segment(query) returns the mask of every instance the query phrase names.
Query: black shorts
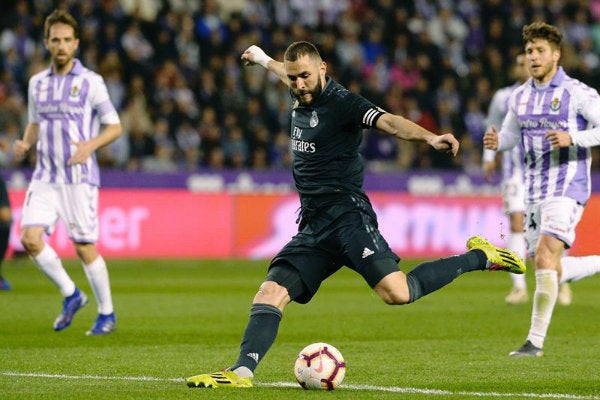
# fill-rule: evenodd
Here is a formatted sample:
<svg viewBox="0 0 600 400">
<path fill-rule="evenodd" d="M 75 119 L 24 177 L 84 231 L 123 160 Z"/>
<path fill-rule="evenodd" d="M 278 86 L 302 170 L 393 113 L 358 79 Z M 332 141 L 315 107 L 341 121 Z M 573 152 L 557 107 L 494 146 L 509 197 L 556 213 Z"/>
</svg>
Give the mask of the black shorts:
<svg viewBox="0 0 600 400">
<path fill-rule="evenodd" d="M 298 303 L 307 303 L 314 295 L 323 281 L 342 267 L 346 266 L 358 272 L 366 281 L 373 288 L 381 279 L 391 273 L 399 270 L 398 263 L 400 259 L 391 249 L 378 230 L 376 216 L 367 200 L 359 208 L 356 204 L 344 205 L 336 205 L 335 210 L 311 216 L 301 226 L 300 232 L 275 256 L 271 263 L 267 280 L 272 280 L 287 288 L 291 298 Z M 300 278 L 302 286 L 296 281 Z M 333 221 L 331 215 L 337 216 Z M 313 227 L 320 227 L 316 231 Z"/>
<path fill-rule="evenodd" d="M 9 207 L 10 207 L 9 197 L 4 179 L 3 180 L 0 176 L 0 208 Z"/>
</svg>

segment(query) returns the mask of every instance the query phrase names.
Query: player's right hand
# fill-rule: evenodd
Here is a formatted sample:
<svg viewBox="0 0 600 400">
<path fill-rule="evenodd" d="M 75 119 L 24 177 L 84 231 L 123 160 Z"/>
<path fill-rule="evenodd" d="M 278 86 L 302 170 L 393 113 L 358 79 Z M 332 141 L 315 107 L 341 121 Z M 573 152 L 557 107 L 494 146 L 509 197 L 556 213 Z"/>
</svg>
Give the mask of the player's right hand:
<svg viewBox="0 0 600 400">
<path fill-rule="evenodd" d="M 253 45 L 244 51 L 241 58 L 245 63 L 246 66 L 250 66 L 255 64 L 259 64 L 265 68 L 269 67 L 267 63 L 273 59 L 265 53 L 261 48 L 255 45 Z"/>
<path fill-rule="evenodd" d="M 28 152 L 30 148 L 29 144 L 22 140 L 16 140 L 13 147 L 14 147 L 14 154 L 17 159 L 23 159 Z"/>
<path fill-rule="evenodd" d="M 498 149 L 498 132 L 497 132 L 495 127 L 493 125 L 490 130 L 486 131 L 483 137 L 483 140 L 484 148 L 491 150 L 495 150 L 494 151 Z"/>
</svg>

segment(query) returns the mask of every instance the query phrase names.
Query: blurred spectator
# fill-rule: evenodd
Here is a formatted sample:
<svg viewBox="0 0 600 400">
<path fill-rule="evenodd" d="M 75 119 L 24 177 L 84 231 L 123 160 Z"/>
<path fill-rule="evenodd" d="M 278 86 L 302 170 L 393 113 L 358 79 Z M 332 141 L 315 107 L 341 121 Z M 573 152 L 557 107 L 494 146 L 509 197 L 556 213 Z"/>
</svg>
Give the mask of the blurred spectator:
<svg viewBox="0 0 600 400">
<path fill-rule="evenodd" d="M 124 104 L 126 92 L 125 82 L 123 78 L 122 66 L 120 62 L 117 52 L 112 51 L 107 53 L 103 60 L 101 62 L 99 68 L 99 72 L 103 77 L 106 83 L 109 96 L 117 111 L 121 110 Z"/>
<path fill-rule="evenodd" d="M 476 110 L 486 109 L 493 91 L 510 83 L 507 66 L 522 48 L 521 30 L 525 23 L 539 19 L 549 20 L 562 29 L 565 39 L 561 63 L 568 73 L 594 87 L 600 80 L 600 1 L 415 0 L 408 2 L 389 0 L 270 0 L 83 0 L 79 1 L 17 0 L 6 2 L 0 23 L 0 140 L 6 140 L 6 126 L 22 132 L 28 78 L 48 66 L 43 39 L 43 19 L 57 4 L 70 10 L 81 24 L 80 58 L 103 75 L 112 101 L 120 112 L 125 135 L 97 154 L 101 163 L 116 168 L 171 170 L 174 162 L 179 169 L 216 168 L 289 168 L 290 154 L 285 132 L 289 127 L 290 91 L 276 82 L 278 78 L 260 68 L 245 68 L 240 62 L 240 53 L 251 44 L 258 43 L 279 60 L 290 41 L 309 40 L 316 42 L 332 77 L 354 91 L 384 105 L 386 109 L 428 126 L 433 132 L 451 131 L 466 141 L 461 147 L 464 157 L 455 157 L 448 166 L 428 150 L 407 144 L 397 149 L 366 132 L 364 150 L 369 163 L 387 168 L 461 168 L 467 170 L 477 161 L 468 154 L 470 146 L 478 146 L 478 138 L 472 136 L 481 117 Z M 10 167 L 9 155 L 3 153 L 0 143 L 0 164 Z M 237 139 L 239 128 L 243 131 L 242 140 Z M 231 151 L 241 148 L 245 142 L 246 151 Z"/>
<path fill-rule="evenodd" d="M 195 129 L 190 120 L 184 120 L 176 130 L 175 135 L 177 146 L 179 150 L 179 153 L 183 155 L 183 163 L 186 170 L 194 170 L 198 167 L 200 159 L 199 156 L 199 152 L 201 141 L 200 133 Z"/>
<path fill-rule="evenodd" d="M 244 138 L 244 133 L 242 128 L 236 125 L 228 130 L 223 141 L 222 148 L 226 164 L 233 168 L 242 168 L 246 166 L 249 160 L 249 151 L 248 144 Z"/>
<path fill-rule="evenodd" d="M 17 121 L 13 119 L 9 119 L 4 123 L 0 129 L 0 167 L 4 169 L 18 166 L 18 162 L 14 156 L 13 147 L 13 142 L 21 138 L 20 126 Z"/>
<path fill-rule="evenodd" d="M 146 157 L 152 156 L 155 152 L 156 144 L 150 132 L 144 130 L 142 126 L 137 124 L 132 124 L 128 131 L 129 153 L 127 169 L 131 171 L 136 171 L 141 170 L 142 163 Z"/>
<path fill-rule="evenodd" d="M 456 41 L 460 47 L 468 34 L 468 27 L 459 16 L 455 14 L 450 2 L 442 2 L 442 6 L 440 8 L 438 13 L 434 14 L 432 18 L 427 25 L 427 30 L 432 41 L 438 48 L 442 49 L 447 48 L 450 41 Z"/>
<path fill-rule="evenodd" d="M 467 135 L 469 136 L 476 147 L 482 148 L 483 144 L 483 135 L 486 129 L 485 120 L 485 114 L 481 109 L 479 101 L 475 97 L 471 97 L 466 100 L 466 109 L 463 117 Z"/>
<path fill-rule="evenodd" d="M 138 20 L 134 20 L 128 24 L 120 39 L 121 45 L 134 69 L 138 69 L 149 70 L 154 52 L 154 48 L 142 32 Z"/>
</svg>

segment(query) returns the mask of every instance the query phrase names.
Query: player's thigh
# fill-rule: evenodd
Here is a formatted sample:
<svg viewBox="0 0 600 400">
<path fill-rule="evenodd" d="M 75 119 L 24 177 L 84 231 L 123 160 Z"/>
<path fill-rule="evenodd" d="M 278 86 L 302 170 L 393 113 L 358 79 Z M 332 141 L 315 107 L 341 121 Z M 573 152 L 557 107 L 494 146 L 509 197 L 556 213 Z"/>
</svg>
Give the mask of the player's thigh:
<svg viewBox="0 0 600 400">
<path fill-rule="evenodd" d="M 43 227 L 48 234 L 51 234 L 60 215 L 60 204 L 59 197 L 55 185 L 43 182 L 33 181 L 29 186 L 26 195 L 22 210 L 21 221 L 21 231 L 31 227 Z"/>
<path fill-rule="evenodd" d="M 574 200 L 566 197 L 558 197 L 548 199 L 538 204 L 529 204 L 526 209 L 525 232 L 525 236 L 528 256 L 534 257 L 538 243 L 542 234 L 553 237 L 563 242 L 566 248 L 570 248 L 575 240 L 575 231 L 583 212 L 583 207 Z"/>
<path fill-rule="evenodd" d="M 266 280 L 271 280 L 286 288 L 291 299 L 296 302 L 303 304 L 309 302 L 317 291 L 324 280 L 340 268 L 335 262 L 334 258 L 328 253 L 320 248 L 315 242 L 313 237 L 307 235 L 299 234 L 294 237 L 272 260 Z"/>
<path fill-rule="evenodd" d="M 97 186 L 86 184 L 78 184 L 76 185 L 64 185 L 61 190 L 60 205 L 61 215 L 66 223 L 69 236 L 73 241 L 80 243 L 96 243 L 99 233 L 98 208 L 98 200 L 99 192 Z"/>
<path fill-rule="evenodd" d="M 551 236 L 556 238 L 564 243 L 566 248 L 570 248 L 574 243 L 576 235 L 576 228 L 582 216 L 584 207 L 571 198 L 565 197 L 556 197 L 545 200 L 541 204 L 541 225 L 540 230 L 541 234 Z"/>
<path fill-rule="evenodd" d="M 373 218 L 369 214 L 353 213 L 345 217 L 344 224 L 338 231 L 338 238 L 343 248 L 344 258 L 344 263 L 357 272 L 364 278 L 372 289 L 385 277 L 391 273 L 399 271 L 398 263 L 400 259 L 390 248 L 387 242 L 383 237 L 377 227 Z"/>
</svg>

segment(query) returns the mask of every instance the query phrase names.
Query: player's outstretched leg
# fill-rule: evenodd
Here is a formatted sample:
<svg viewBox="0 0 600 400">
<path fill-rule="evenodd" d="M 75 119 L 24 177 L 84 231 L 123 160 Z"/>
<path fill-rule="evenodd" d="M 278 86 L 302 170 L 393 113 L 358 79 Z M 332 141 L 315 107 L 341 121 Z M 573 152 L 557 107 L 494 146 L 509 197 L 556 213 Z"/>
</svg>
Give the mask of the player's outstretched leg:
<svg viewBox="0 0 600 400">
<path fill-rule="evenodd" d="M 525 262 L 513 252 L 493 245 L 478 235 L 467 240 L 468 251 L 463 254 L 422 263 L 409 272 L 406 276 L 410 296 L 409 303 L 438 290 L 451 282 L 457 277 L 467 272 L 489 270 L 507 271 L 521 274 L 525 273 Z"/>
</svg>

